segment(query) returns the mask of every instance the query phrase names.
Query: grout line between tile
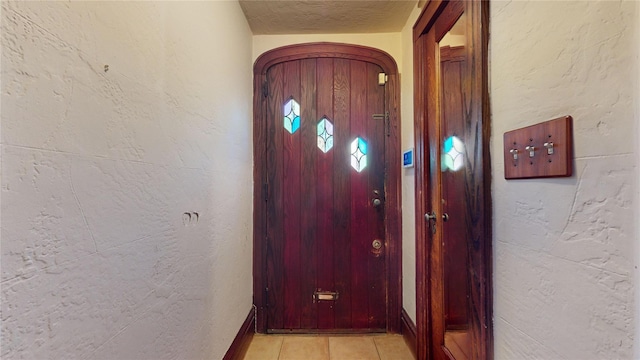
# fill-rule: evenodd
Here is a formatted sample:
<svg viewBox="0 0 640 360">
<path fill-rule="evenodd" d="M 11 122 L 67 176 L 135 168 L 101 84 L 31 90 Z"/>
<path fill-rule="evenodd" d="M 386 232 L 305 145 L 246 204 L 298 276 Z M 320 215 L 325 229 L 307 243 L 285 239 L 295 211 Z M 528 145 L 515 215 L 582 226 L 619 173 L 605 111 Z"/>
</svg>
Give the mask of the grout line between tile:
<svg viewBox="0 0 640 360">
<path fill-rule="evenodd" d="M 377 342 L 376 342 L 375 338 L 372 338 L 377 355 L 378 355 L 378 359 L 380 360 L 382 359 L 380 353 Z"/>
<path fill-rule="evenodd" d="M 280 335 L 281 340 L 279 349 L 277 359 L 280 360 L 280 358 L 282 354 L 282 349 L 284 342 L 285 338 L 281 336 Z"/>
</svg>

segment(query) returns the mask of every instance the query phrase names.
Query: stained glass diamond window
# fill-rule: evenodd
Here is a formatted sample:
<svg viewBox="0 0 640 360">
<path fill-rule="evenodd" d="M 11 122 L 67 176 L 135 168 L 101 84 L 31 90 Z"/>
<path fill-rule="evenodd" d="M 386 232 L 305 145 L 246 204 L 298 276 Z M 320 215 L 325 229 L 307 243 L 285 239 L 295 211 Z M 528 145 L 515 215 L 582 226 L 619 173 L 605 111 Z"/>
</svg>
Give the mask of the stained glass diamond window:
<svg viewBox="0 0 640 360">
<path fill-rule="evenodd" d="M 292 98 L 284 104 L 284 127 L 288 132 L 292 134 L 296 132 L 300 127 L 300 105 Z"/>
<path fill-rule="evenodd" d="M 365 140 L 359 137 L 351 143 L 351 165 L 357 172 L 361 172 L 367 165 L 367 144 Z"/>
<path fill-rule="evenodd" d="M 333 125 L 325 116 L 320 121 L 317 126 L 317 144 L 319 149 L 326 153 L 333 147 Z"/>
<path fill-rule="evenodd" d="M 464 155 L 465 149 L 464 144 L 459 138 L 455 136 L 451 136 L 445 140 L 444 145 L 444 150 L 442 156 L 442 165 L 443 171 L 456 171 L 461 169 L 464 163 Z"/>
</svg>

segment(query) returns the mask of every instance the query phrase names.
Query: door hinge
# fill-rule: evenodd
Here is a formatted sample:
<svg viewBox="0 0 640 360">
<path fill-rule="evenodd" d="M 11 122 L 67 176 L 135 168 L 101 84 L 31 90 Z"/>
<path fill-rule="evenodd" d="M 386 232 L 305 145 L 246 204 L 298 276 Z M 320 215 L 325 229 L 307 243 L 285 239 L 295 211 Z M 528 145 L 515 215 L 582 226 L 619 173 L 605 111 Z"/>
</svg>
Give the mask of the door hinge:
<svg viewBox="0 0 640 360">
<path fill-rule="evenodd" d="M 268 297 L 269 288 L 267 287 L 265 287 L 264 292 L 265 303 L 265 307 L 268 308 L 269 306 L 269 295 Z"/>
<path fill-rule="evenodd" d="M 385 120 L 386 132 L 386 136 L 389 137 L 390 137 L 390 124 L 389 113 L 387 110 Z"/>
<path fill-rule="evenodd" d="M 264 201 L 266 202 L 268 201 L 269 193 L 268 194 L 269 188 L 267 183 L 264 183 L 263 186 Z"/>
<path fill-rule="evenodd" d="M 268 97 L 268 82 L 265 81 L 263 84 L 262 88 L 263 96 L 264 98 Z"/>
</svg>

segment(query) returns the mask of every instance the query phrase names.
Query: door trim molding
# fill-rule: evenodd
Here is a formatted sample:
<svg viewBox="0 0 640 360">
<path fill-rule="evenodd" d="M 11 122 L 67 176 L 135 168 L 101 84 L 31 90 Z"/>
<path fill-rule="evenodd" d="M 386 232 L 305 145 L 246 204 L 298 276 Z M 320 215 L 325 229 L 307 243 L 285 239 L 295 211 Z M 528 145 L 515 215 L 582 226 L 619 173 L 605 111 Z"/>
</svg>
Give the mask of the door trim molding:
<svg viewBox="0 0 640 360">
<path fill-rule="evenodd" d="M 401 332 L 404 338 L 406 343 L 409 347 L 413 355 L 417 358 L 417 343 L 416 326 L 415 324 L 404 308 L 402 310 L 402 319 L 401 317 L 402 325 L 402 330 Z"/>
<path fill-rule="evenodd" d="M 401 202 L 400 115 L 400 92 L 399 77 L 396 62 L 389 54 L 378 49 L 356 45 L 322 42 L 291 45 L 271 50 L 261 55 L 254 64 L 253 124 L 254 164 L 253 171 L 254 189 L 253 204 L 254 210 L 253 223 L 253 275 L 254 281 L 253 301 L 256 308 L 256 330 L 261 333 L 265 333 L 267 329 L 266 313 L 267 299 L 265 292 L 267 282 L 266 275 L 266 196 L 264 182 L 267 173 L 266 164 L 266 99 L 262 93 L 266 78 L 267 70 L 273 65 L 288 61 L 312 58 L 338 58 L 358 60 L 379 65 L 388 76 L 387 89 L 385 96 L 385 107 L 389 112 L 390 129 L 385 148 L 385 205 L 385 229 L 387 256 L 387 331 L 396 333 L 400 332 L 400 321 L 402 305 L 401 240 Z"/>
<path fill-rule="evenodd" d="M 472 294 L 471 316 L 472 325 L 476 328 L 472 336 L 476 345 L 472 358 L 485 359 L 493 359 L 492 290 L 492 222 L 490 140 L 491 135 L 488 80 L 489 1 L 477 0 L 472 1 L 456 0 L 433 0 L 428 3 L 413 26 L 414 70 L 414 125 L 415 147 L 415 178 L 416 196 L 415 200 L 416 242 L 416 303 L 417 351 L 419 359 L 433 359 L 433 346 L 430 334 L 432 326 L 431 319 L 430 264 L 431 245 L 426 241 L 428 228 L 423 216 L 429 209 L 425 206 L 429 199 L 429 187 L 427 183 L 429 172 L 429 147 L 428 140 L 424 135 L 427 128 L 427 117 L 428 81 L 434 81 L 422 65 L 429 61 L 427 55 L 428 45 L 425 36 L 433 26 L 438 17 L 448 5 L 463 6 L 472 23 L 468 29 L 470 36 L 469 46 L 471 78 L 470 93 L 472 94 L 471 107 L 477 123 L 481 130 L 479 142 L 483 148 L 480 160 L 482 166 L 478 173 L 482 186 L 477 198 L 481 205 L 480 224 L 474 228 L 475 239 L 476 255 L 472 262 L 474 276 L 471 281 Z"/>
<path fill-rule="evenodd" d="M 397 66 L 395 60 L 387 53 L 381 50 L 369 47 L 340 43 L 320 42 L 297 44 L 282 47 L 271 50 L 264 53 L 256 59 L 254 66 L 254 75 L 266 75 L 267 70 L 272 66 L 278 63 L 289 61 L 312 58 L 339 58 L 357 60 L 377 64 L 389 75 L 397 75 Z"/>
</svg>

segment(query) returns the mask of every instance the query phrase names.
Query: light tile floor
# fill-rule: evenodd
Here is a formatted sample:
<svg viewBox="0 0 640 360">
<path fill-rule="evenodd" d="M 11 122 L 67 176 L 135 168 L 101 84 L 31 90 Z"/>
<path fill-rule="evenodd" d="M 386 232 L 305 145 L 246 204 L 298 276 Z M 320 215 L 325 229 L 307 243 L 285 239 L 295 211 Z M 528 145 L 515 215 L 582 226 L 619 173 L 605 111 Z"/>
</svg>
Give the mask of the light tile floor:
<svg viewBox="0 0 640 360">
<path fill-rule="evenodd" d="M 374 335 L 269 335 L 255 334 L 243 360 L 415 360 L 412 354 L 401 335 L 386 334 Z"/>
</svg>

